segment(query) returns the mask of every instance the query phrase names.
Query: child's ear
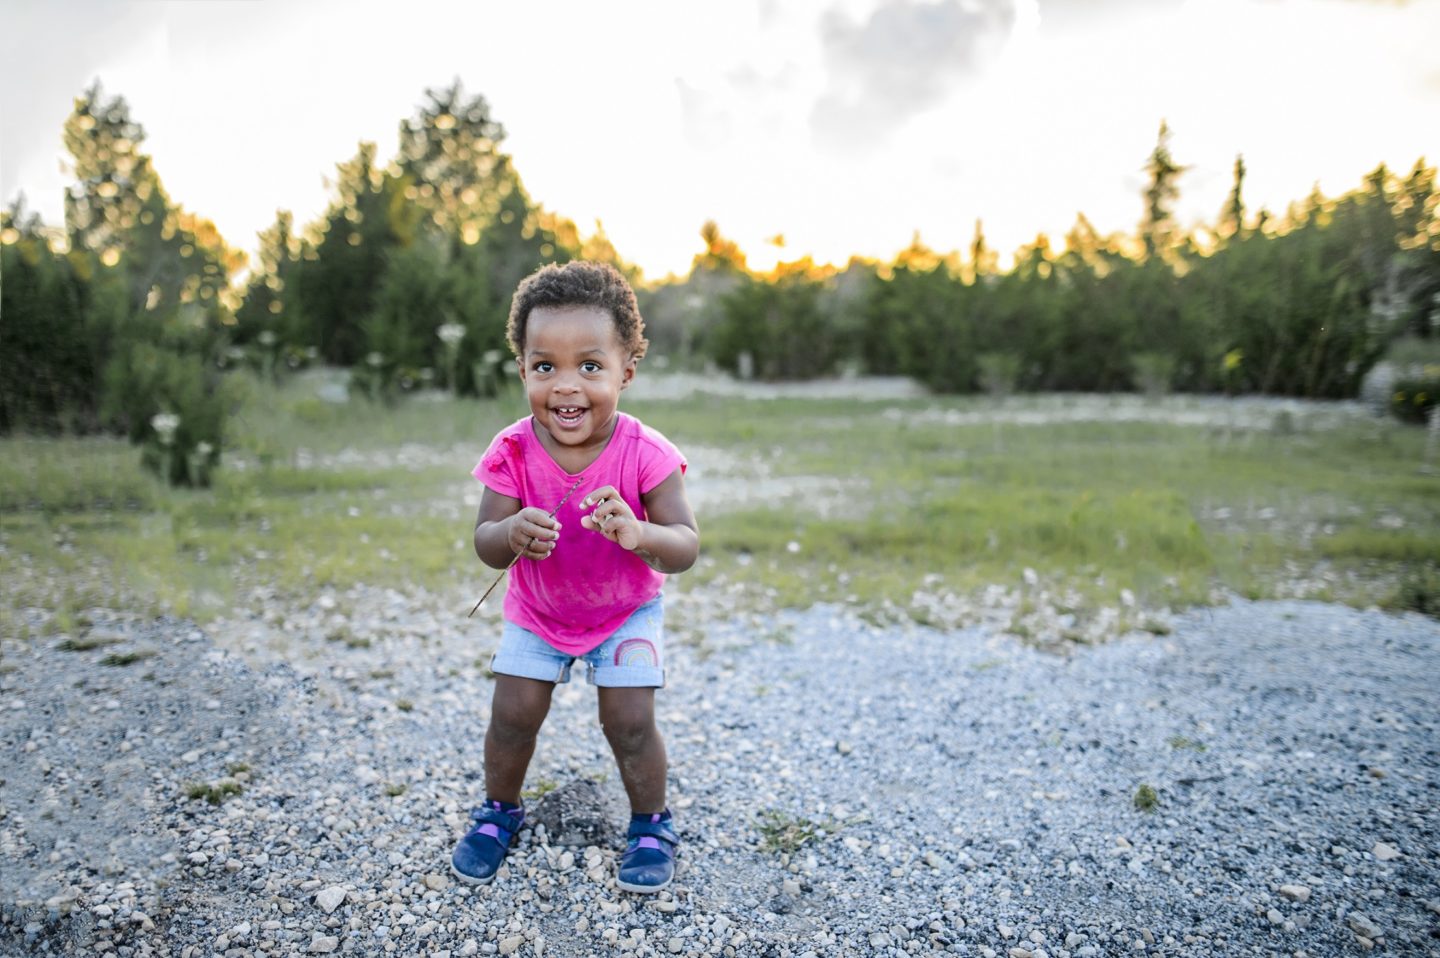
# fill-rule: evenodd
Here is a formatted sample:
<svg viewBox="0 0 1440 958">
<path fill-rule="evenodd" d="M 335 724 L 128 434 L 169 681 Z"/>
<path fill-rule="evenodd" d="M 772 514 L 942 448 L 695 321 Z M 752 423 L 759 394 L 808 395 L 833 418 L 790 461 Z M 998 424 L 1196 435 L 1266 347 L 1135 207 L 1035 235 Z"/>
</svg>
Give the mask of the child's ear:
<svg viewBox="0 0 1440 958">
<path fill-rule="evenodd" d="M 526 368 L 523 359 L 520 357 L 516 357 L 515 361 L 519 377 L 523 383 L 526 377 Z"/>
<path fill-rule="evenodd" d="M 634 378 L 636 371 L 638 362 L 638 358 L 632 355 L 628 360 L 622 372 L 622 381 L 620 387 L 623 390 L 631 384 Z"/>
</svg>

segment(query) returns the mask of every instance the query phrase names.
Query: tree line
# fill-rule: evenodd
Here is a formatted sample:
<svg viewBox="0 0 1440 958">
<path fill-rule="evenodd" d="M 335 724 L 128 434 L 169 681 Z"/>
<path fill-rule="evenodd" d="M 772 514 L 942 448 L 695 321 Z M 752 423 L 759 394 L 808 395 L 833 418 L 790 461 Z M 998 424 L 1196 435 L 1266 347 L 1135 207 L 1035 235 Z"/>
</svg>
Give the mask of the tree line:
<svg viewBox="0 0 1440 958">
<path fill-rule="evenodd" d="M 175 483 L 204 483 L 223 450 L 227 371 L 243 365 L 271 378 L 314 362 L 351 368 L 352 389 L 379 400 L 430 385 L 468 396 L 493 392 L 505 370 L 504 325 L 517 281 L 543 263 L 580 258 L 609 261 L 636 280 L 654 353 L 682 365 L 710 363 L 742 375 L 800 379 L 845 370 L 913 376 L 938 391 L 1181 389 L 1323 397 L 1349 396 L 1390 340 L 1400 335 L 1434 336 L 1440 299 L 1440 221 L 1434 169 L 1420 160 L 1406 176 L 1379 167 L 1355 190 L 1335 200 L 1314 193 L 1278 216 L 1245 208 L 1243 163 L 1237 159 L 1233 192 L 1213 225 L 1182 230 L 1172 214 L 1183 168 L 1170 154 L 1164 126 L 1151 157 L 1137 234 L 1099 236 L 1082 214 L 1058 249 L 1043 235 L 1017 252 L 1013 267 L 1002 271 L 979 223 L 967 252 L 939 253 L 917 240 L 888 263 L 855 260 L 842 269 L 801 260 L 758 274 L 713 222 L 701 229 L 704 248 L 687 276 L 646 287 L 602 232 L 583 237 L 574 223 L 534 202 L 502 145 L 504 133 L 482 96 L 467 96 L 458 83 L 433 91 L 400 127 L 399 153 L 385 161 L 370 142 L 338 166 L 328 210 L 313 223 L 299 224 L 284 210 L 261 236 L 258 261 L 241 281 L 248 258 L 225 243 L 213 224 L 171 201 L 143 146 L 144 132 L 121 97 L 107 97 L 97 82 L 79 98 L 63 129 L 76 181 L 66 192 L 64 229 L 48 227 L 16 201 L 0 218 L 0 431 L 121 432 L 142 445 L 147 462 Z"/>
</svg>

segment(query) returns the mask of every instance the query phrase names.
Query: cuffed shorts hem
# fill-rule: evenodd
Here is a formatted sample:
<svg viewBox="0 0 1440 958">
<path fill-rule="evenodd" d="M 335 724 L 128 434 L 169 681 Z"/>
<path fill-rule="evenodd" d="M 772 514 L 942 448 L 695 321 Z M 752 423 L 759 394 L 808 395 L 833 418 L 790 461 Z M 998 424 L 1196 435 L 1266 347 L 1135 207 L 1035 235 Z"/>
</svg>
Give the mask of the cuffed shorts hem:
<svg viewBox="0 0 1440 958">
<path fill-rule="evenodd" d="M 585 664 L 587 682 L 598 687 L 633 688 L 663 688 L 665 684 L 663 661 L 663 606 L 659 595 L 639 608 L 601 645 L 579 657 L 559 651 L 537 634 L 507 620 L 504 625 L 499 649 L 491 659 L 490 670 L 495 673 L 560 684 L 568 683 L 572 666 L 578 660 Z"/>
</svg>

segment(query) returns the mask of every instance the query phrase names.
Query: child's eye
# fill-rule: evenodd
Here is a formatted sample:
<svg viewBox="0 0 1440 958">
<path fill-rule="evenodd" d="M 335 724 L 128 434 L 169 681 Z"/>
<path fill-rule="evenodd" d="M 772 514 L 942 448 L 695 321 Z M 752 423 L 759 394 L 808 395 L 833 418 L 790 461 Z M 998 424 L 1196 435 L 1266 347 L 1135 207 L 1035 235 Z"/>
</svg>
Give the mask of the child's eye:
<svg viewBox="0 0 1440 958">
<path fill-rule="evenodd" d="M 594 373 L 600 371 L 600 365 L 593 361 L 587 361 L 581 364 L 581 371 L 588 373 Z"/>
<path fill-rule="evenodd" d="M 552 371 L 553 367 L 549 362 L 541 361 L 535 364 L 533 368 L 535 372 L 546 373 Z"/>
</svg>

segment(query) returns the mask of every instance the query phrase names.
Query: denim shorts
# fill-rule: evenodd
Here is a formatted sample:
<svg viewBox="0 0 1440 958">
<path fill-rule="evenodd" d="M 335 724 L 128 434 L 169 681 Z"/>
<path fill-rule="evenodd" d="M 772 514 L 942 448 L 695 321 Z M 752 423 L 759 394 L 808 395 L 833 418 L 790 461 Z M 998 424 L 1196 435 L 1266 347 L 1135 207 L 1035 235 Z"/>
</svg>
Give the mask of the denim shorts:
<svg viewBox="0 0 1440 958">
<path fill-rule="evenodd" d="M 569 681 L 571 666 L 578 658 L 587 665 L 587 682 L 598 687 L 664 687 L 663 636 L 663 607 L 660 595 L 640 607 L 601 645 L 587 653 L 576 656 L 559 651 L 538 635 L 509 621 L 505 621 L 499 648 L 491 660 L 490 669 L 495 673 L 561 684 Z"/>
</svg>

